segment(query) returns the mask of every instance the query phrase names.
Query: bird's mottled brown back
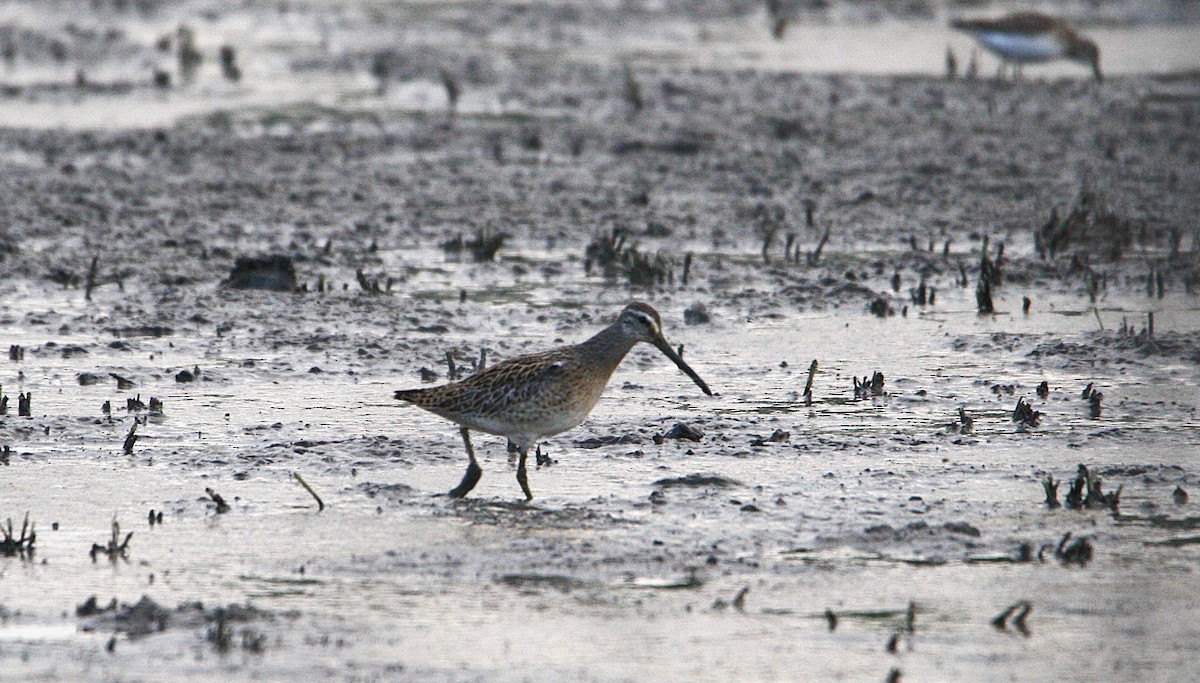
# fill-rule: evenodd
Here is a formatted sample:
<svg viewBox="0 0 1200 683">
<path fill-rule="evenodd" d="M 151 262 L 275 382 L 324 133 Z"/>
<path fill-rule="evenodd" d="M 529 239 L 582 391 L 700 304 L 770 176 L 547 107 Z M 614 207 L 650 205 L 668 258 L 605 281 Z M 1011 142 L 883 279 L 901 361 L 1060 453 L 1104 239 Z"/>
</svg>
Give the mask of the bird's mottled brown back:
<svg viewBox="0 0 1200 683">
<path fill-rule="evenodd" d="M 558 433 L 549 430 L 565 420 L 569 422 L 577 413 L 581 422 L 607 380 L 607 373 L 593 392 L 589 368 L 580 358 L 576 347 L 563 347 L 502 362 L 459 381 L 432 388 L 395 391 L 395 397 L 434 413 L 473 428 L 497 434 L 489 425 L 498 421 L 507 424 L 507 431 L 524 431 L 536 433 Z"/>
</svg>

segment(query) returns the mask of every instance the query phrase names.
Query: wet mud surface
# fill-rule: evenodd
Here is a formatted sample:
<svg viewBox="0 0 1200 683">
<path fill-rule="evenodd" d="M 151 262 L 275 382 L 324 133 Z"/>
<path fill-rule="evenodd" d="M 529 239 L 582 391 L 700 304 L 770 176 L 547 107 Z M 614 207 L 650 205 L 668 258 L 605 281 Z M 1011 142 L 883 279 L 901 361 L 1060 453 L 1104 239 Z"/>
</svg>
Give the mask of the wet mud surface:
<svg viewBox="0 0 1200 683">
<path fill-rule="evenodd" d="M 35 522 L 36 544 L 0 555 L 0 679 L 27 680 L 293 679 L 453 681 L 798 680 L 955 680 L 1182 680 L 1198 675 L 1200 513 L 1195 512 L 1200 365 L 1199 80 L 1193 75 L 1115 77 L 1101 86 L 1076 79 L 950 82 L 931 76 L 806 75 L 759 69 L 554 58 L 556 50 L 525 52 L 481 51 L 453 116 L 436 86 L 420 107 L 362 93 L 335 106 L 239 107 L 149 128 L 82 131 L 0 128 L 0 384 L 0 518 Z M 476 435 L 484 479 L 467 500 L 445 498 L 467 464 L 455 426 L 391 398 L 393 390 L 446 381 L 448 353 L 459 370 L 586 339 L 635 299 L 660 310 L 667 337 L 718 395 L 708 398 L 652 348 L 635 349 L 586 423 L 542 444 L 553 464 L 529 471 L 535 501 L 524 505 L 502 438 Z M 1043 481 L 1060 480 L 1060 503 L 1083 462 L 1118 506 L 1048 507 Z M 244 289 L 248 258 L 273 257 L 279 291 Z M 435 79 L 439 65 L 397 61 L 391 89 Z M 468 242 L 506 235 L 491 261 L 475 262 Z M 291 55 L 295 73 L 335 69 L 324 61 Z M 1032 611 L 996 627 L 992 619 L 1023 599 Z M 992 313 L 978 313 L 983 275 L 990 272 Z M 124 551 L 88 553 L 133 531 Z M 326 504 L 323 511 L 292 476 L 299 473 Z M 1019 398 L 1038 415 L 1013 421 Z M 812 360 L 818 361 L 810 400 L 803 395 Z"/>
</svg>

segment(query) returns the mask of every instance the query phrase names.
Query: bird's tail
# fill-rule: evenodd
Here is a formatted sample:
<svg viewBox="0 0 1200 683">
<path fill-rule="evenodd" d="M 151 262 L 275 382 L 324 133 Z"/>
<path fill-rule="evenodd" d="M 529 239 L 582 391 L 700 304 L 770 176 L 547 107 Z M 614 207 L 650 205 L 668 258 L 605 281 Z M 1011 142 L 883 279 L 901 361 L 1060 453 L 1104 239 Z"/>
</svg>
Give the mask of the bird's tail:
<svg viewBox="0 0 1200 683">
<path fill-rule="evenodd" d="M 413 403 L 418 403 L 420 395 L 425 392 L 423 389 L 408 389 L 404 390 L 397 390 L 393 393 L 395 399 L 407 401 Z"/>
</svg>

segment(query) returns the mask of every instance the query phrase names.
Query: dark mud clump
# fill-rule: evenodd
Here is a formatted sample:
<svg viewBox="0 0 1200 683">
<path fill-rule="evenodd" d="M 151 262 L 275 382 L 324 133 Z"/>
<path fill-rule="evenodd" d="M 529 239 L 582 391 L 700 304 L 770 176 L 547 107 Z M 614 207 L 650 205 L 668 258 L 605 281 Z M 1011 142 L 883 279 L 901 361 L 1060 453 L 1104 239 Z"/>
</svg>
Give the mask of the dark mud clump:
<svg viewBox="0 0 1200 683">
<path fill-rule="evenodd" d="M 80 628 L 85 631 L 108 631 L 125 634 L 132 638 L 142 637 L 176 628 L 193 629 L 213 624 L 216 631 L 210 630 L 207 638 L 211 641 L 225 639 L 222 632 L 228 624 L 249 622 L 268 619 L 273 616 L 251 606 L 232 605 L 208 609 L 200 602 L 184 602 L 172 609 L 161 605 L 148 596 L 143 596 L 136 604 L 120 603 L 114 598 L 105 605 L 101 605 L 94 595 L 76 607 L 75 614 L 81 622 Z M 220 642 L 214 642 L 219 650 L 222 646 Z"/>
<path fill-rule="evenodd" d="M 255 289 L 285 292 L 295 291 L 297 284 L 295 268 L 291 258 L 283 255 L 271 255 L 260 257 L 238 257 L 228 278 L 224 283 L 226 287 L 234 289 Z"/>
</svg>

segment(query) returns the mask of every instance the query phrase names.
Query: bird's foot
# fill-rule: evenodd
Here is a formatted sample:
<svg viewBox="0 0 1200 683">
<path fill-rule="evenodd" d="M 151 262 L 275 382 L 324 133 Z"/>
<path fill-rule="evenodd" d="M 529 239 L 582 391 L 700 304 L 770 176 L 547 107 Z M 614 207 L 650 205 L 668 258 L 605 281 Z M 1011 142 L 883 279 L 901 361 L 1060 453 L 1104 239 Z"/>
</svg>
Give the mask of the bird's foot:
<svg viewBox="0 0 1200 683">
<path fill-rule="evenodd" d="M 471 461 L 465 474 L 459 485 L 446 494 L 452 498 L 463 498 L 473 489 L 480 479 L 482 475 L 482 470 L 475 461 Z"/>
</svg>

